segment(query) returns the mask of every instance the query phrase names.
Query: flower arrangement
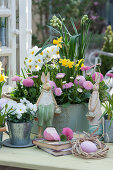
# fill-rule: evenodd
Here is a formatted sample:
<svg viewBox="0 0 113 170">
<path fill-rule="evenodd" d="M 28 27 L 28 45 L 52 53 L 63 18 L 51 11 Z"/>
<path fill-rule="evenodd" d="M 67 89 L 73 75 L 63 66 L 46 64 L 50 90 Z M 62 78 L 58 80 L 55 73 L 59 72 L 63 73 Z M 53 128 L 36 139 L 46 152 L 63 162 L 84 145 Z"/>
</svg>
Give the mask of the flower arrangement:
<svg viewBox="0 0 113 170">
<path fill-rule="evenodd" d="M 0 97 L 1 99 L 2 92 L 2 88 L 4 84 L 6 81 L 6 79 L 9 77 L 5 76 L 5 75 L 3 71 L 4 69 L 2 67 L 2 62 L 0 62 Z"/>
<path fill-rule="evenodd" d="M 32 121 L 35 116 L 35 115 L 37 111 L 37 107 L 35 103 L 34 105 L 24 98 L 20 100 L 20 103 L 18 103 L 15 101 L 3 101 L 1 104 L 1 115 L 5 115 L 4 116 L 7 120 L 8 121 L 15 123 L 20 123 Z"/>
<path fill-rule="evenodd" d="M 2 109 L 2 105 L 4 104 L 7 104 L 8 101 L 6 99 L 2 98 L 1 100 L 0 98 L 0 128 L 5 126 L 6 116 L 7 118 L 7 113 L 6 112 L 7 107 L 3 107 Z M 4 109 L 5 111 L 3 111 Z"/>
<path fill-rule="evenodd" d="M 46 75 L 50 71 L 50 77 L 51 81 L 49 81 L 57 102 L 59 104 L 64 104 L 69 103 L 73 104 L 85 102 L 88 102 L 93 86 L 93 77 L 90 75 L 83 76 L 83 73 L 88 73 L 86 72 L 92 68 L 84 65 L 84 61 L 85 53 L 88 43 L 88 33 L 90 22 L 86 14 L 81 20 L 81 31 L 78 33 L 74 23 L 74 19 L 71 19 L 71 23 L 75 33 L 74 36 L 70 34 L 64 22 L 64 20 L 60 17 L 53 16 L 50 22 L 50 28 L 54 33 L 52 44 L 45 45 L 41 48 L 36 47 L 36 46 L 29 50 L 28 55 L 25 59 L 25 70 L 27 74 L 27 77 L 25 76 L 24 71 L 22 77 L 16 76 L 11 79 L 17 82 L 17 86 L 15 90 L 11 94 L 12 98 L 20 99 L 23 97 L 32 102 L 32 103 L 36 103 L 37 100 L 40 94 L 41 86 L 42 86 L 41 81 L 41 76 L 44 71 Z M 102 86 L 102 87 L 104 91 L 103 84 Z"/>
<path fill-rule="evenodd" d="M 107 98 L 107 100 L 101 105 L 103 106 L 105 110 L 100 119 L 103 117 L 108 120 L 110 120 L 110 124 L 109 128 L 110 128 L 112 123 L 113 117 L 113 93 L 112 96 L 108 95 Z"/>
</svg>

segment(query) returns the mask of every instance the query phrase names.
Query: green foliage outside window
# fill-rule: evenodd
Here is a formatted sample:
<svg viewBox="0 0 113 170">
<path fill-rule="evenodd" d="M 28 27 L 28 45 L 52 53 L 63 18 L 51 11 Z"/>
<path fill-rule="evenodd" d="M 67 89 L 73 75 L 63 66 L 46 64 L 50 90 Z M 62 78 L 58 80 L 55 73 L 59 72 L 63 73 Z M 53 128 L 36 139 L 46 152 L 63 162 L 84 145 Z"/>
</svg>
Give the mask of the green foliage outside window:
<svg viewBox="0 0 113 170">
<path fill-rule="evenodd" d="M 103 51 L 113 53 L 113 34 L 112 27 L 109 25 L 106 30 L 104 40 L 104 44 L 102 49 Z M 102 74 L 104 74 L 105 75 L 107 71 L 111 70 L 111 69 L 113 66 L 113 58 L 107 56 L 103 56 L 103 54 L 101 57 L 102 61 L 101 70 Z"/>
</svg>

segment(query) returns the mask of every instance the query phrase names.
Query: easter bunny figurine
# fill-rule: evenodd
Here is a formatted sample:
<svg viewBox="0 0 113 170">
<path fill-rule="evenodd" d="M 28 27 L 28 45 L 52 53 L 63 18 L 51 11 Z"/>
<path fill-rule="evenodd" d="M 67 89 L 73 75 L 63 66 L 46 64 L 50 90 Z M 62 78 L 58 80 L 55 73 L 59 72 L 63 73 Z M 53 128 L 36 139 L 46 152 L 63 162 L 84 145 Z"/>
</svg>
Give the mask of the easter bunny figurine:
<svg viewBox="0 0 113 170">
<path fill-rule="evenodd" d="M 49 83 L 50 77 L 50 73 L 48 73 L 46 77 L 44 73 L 42 73 L 41 80 L 43 84 L 42 89 L 41 95 L 39 97 L 37 101 L 38 113 L 38 137 L 40 138 L 42 137 L 43 125 L 46 125 L 48 127 L 52 126 L 53 121 L 54 113 L 60 113 L 61 111 L 57 104 L 52 92 L 51 87 Z"/>
<path fill-rule="evenodd" d="M 95 73 L 95 82 L 96 82 L 93 86 L 93 91 L 91 97 L 90 96 L 88 107 L 89 113 L 86 115 L 89 122 L 89 130 L 90 134 L 97 135 L 97 136 L 101 136 L 103 132 L 102 119 L 100 121 L 100 118 L 102 114 L 100 102 L 99 95 L 99 91 L 98 93 L 99 88 L 100 78 L 100 73 L 98 76 L 97 73 Z"/>
</svg>

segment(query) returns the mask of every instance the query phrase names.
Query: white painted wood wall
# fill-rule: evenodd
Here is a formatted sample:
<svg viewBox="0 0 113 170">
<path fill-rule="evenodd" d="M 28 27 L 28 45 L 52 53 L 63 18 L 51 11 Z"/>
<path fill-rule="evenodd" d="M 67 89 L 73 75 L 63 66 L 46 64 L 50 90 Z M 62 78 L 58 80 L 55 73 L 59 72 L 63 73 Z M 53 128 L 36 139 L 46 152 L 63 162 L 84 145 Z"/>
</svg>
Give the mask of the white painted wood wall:
<svg viewBox="0 0 113 170">
<path fill-rule="evenodd" d="M 17 1 L 19 1 L 19 29 L 16 29 L 16 1 L 17 0 L 8 0 L 8 8 L 6 8 L 0 7 L 0 17 L 7 17 L 8 19 L 8 46 L 6 47 L 0 47 L 0 57 L 3 56 L 8 56 L 9 58 L 9 84 L 12 85 L 13 85 L 13 81 L 12 83 L 11 78 L 12 77 L 16 74 L 17 70 L 16 59 L 16 48 L 17 44 L 16 40 L 16 36 L 19 35 L 19 51 L 20 57 L 19 55 L 20 67 L 20 74 L 21 72 L 21 66 L 23 69 L 24 65 L 24 60 L 27 54 L 28 49 L 32 48 L 31 47 L 32 28 L 32 14 L 31 10 L 32 4 L 32 0 L 18 0 Z M 0 0 L 0 1 L 4 1 L 2 0 Z"/>
</svg>

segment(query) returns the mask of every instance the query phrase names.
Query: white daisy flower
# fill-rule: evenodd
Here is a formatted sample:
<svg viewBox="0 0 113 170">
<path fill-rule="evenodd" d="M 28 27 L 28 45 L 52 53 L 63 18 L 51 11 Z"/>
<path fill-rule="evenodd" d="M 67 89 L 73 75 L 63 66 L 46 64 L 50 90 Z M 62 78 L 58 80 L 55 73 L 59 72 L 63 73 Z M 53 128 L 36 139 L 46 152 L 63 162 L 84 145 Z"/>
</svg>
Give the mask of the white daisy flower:
<svg viewBox="0 0 113 170">
<path fill-rule="evenodd" d="M 26 105 L 29 105 L 30 103 L 30 101 L 29 101 L 25 98 L 21 99 L 20 98 L 20 102 Z"/>
<path fill-rule="evenodd" d="M 80 93 L 82 93 L 84 91 L 80 88 L 79 88 L 76 90 Z"/>
<path fill-rule="evenodd" d="M 21 113 L 17 113 L 17 119 L 19 119 L 23 116 L 22 115 Z"/>
<path fill-rule="evenodd" d="M 26 112 L 26 106 L 23 104 L 22 103 L 18 103 L 16 112 L 17 114 L 21 114 L 25 112 Z"/>
<path fill-rule="evenodd" d="M 31 65 L 32 66 L 33 65 L 35 61 L 33 57 L 30 57 L 25 60 L 27 66 Z"/>
<path fill-rule="evenodd" d="M 40 58 L 39 54 L 37 57 L 36 55 L 35 61 L 36 63 L 44 65 L 42 64 L 44 64 L 43 59 L 42 55 Z"/>
<path fill-rule="evenodd" d="M 34 71 L 38 70 L 37 71 L 41 70 L 42 66 L 37 63 L 36 63 L 33 68 L 32 70 Z"/>
<path fill-rule="evenodd" d="M 37 105 L 35 103 L 34 106 L 31 102 L 28 106 L 28 107 L 31 111 L 36 112 L 37 110 Z"/>
<path fill-rule="evenodd" d="M 61 82 L 64 84 L 66 84 L 66 81 Z"/>
<path fill-rule="evenodd" d="M 33 48 L 29 50 L 28 54 L 33 55 L 34 55 L 41 49 L 36 46 L 33 47 Z"/>
<path fill-rule="evenodd" d="M 55 46 L 50 47 L 53 49 L 51 49 L 53 54 L 52 53 L 52 58 L 56 59 L 60 58 L 59 51 L 59 47 Z"/>
<path fill-rule="evenodd" d="M 74 77 L 70 77 L 70 79 L 74 79 Z"/>
</svg>

